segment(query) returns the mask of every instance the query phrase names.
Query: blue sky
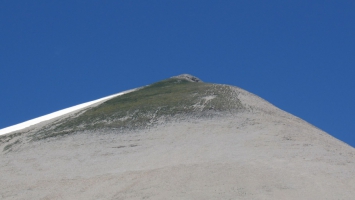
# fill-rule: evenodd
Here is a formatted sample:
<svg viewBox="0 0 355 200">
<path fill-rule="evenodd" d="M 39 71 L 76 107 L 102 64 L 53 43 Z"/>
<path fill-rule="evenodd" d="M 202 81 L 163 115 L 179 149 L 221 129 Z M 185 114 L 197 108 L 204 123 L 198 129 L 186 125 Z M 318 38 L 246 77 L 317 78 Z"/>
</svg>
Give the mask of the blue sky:
<svg viewBox="0 0 355 200">
<path fill-rule="evenodd" d="M 207 82 L 230 84 L 243 88 L 269 101 L 278 107 L 307 121 L 350 145 L 355 146 L 355 125 L 354 121 L 355 107 L 355 25 L 355 1 L 255 1 L 251 0 L 237 1 L 180 0 L 176 1 L 74 1 L 18 0 L 18 1 L 0 1 L 0 112 L 0 129 L 64 108 L 126 90 L 149 84 L 178 74 L 189 73 L 198 77 Z"/>
</svg>

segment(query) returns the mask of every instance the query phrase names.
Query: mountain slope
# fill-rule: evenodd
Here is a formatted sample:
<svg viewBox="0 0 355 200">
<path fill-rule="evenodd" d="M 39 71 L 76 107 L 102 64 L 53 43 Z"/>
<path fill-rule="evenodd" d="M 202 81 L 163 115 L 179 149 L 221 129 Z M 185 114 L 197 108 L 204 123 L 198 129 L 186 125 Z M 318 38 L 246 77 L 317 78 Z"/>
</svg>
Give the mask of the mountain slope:
<svg viewBox="0 0 355 200">
<path fill-rule="evenodd" d="M 129 90 L 129 91 L 120 92 L 120 93 L 112 95 L 102 98 L 88 102 L 84 103 L 64 109 L 55 112 L 39 117 L 11 126 L 1 129 L 0 130 L 0 135 L 2 135 L 17 131 L 22 130 L 34 125 L 50 120 L 60 117 L 67 114 L 79 111 L 82 109 L 86 109 L 89 107 L 97 105 L 101 102 L 102 102 L 114 97 L 125 94 L 132 91 L 133 90 Z"/>
<path fill-rule="evenodd" d="M 130 93 L 113 98 L 93 108 L 18 132 L 0 137 L 2 150 L 0 161 L 0 199 L 352 199 L 355 194 L 355 149 L 349 146 L 304 121 L 277 108 L 253 94 L 233 86 L 204 83 L 195 77 L 187 75 L 183 75 L 158 82 Z"/>
<path fill-rule="evenodd" d="M 127 93 L 113 98 L 91 109 L 85 110 L 72 116 L 49 123 L 45 126 L 35 131 L 29 131 L 30 140 L 36 140 L 69 134 L 84 130 L 111 129 L 119 129 L 123 131 L 140 128 L 145 128 L 173 120 L 181 120 L 187 117 L 205 117 L 229 113 L 235 113 L 239 110 L 243 110 L 243 107 L 238 99 L 236 98 L 237 94 L 230 86 L 204 83 L 195 77 L 183 75 L 181 76 L 173 77 Z"/>
</svg>

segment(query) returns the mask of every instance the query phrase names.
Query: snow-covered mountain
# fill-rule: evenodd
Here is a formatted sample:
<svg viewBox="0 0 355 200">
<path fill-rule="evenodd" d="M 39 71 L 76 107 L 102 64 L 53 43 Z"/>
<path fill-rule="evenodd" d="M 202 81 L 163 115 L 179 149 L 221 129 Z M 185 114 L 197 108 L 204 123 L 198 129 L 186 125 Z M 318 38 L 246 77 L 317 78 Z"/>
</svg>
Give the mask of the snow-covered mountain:
<svg viewBox="0 0 355 200">
<path fill-rule="evenodd" d="M 0 136 L 0 199 L 352 199 L 355 195 L 355 149 L 304 121 L 275 107 L 266 101 L 244 90 L 233 86 L 205 83 L 193 76 L 185 74 L 167 79 L 147 86 L 107 97 L 48 116 L 29 124 L 1 130 L 4 135 Z"/>
</svg>

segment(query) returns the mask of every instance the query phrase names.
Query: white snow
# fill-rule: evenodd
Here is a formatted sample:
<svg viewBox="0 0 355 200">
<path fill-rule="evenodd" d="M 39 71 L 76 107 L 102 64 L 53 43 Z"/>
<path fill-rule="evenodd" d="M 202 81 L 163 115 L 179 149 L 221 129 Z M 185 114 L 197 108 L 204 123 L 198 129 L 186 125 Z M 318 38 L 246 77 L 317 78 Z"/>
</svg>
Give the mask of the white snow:
<svg viewBox="0 0 355 200">
<path fill-rule="evenodd" d="M 42 122 L 61 116 L 69 113 L 92 105 L 115 97 L 137 90 L 138 89 L 133 89 L 125 91 L 119 93 L 88 102 L 57 111 L 43 116 L 26 121 L 18 124 L 1 129 L 0 130 L 0 135 L 2 135 L 23 129 Z"/>
</svg>

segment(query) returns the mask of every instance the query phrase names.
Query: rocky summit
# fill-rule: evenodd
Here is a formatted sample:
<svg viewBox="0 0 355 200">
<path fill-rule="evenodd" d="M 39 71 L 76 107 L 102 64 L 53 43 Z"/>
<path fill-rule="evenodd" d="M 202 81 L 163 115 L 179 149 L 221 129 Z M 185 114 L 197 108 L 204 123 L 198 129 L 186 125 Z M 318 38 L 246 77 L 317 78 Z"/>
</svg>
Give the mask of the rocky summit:
<svg viewBox="0 0 355 200">
<path fill-rule="evenodd" d="M 355 149 L 301 119 L 283 111 L 257 96 L 235 86 L 207 83 L 192 75 L 184 74 L 169 78 L 112 98 L 96 104 L 20 130 L 0 136 L 0 199 L 353 199 L 355 195 Z"/>
</svg>

